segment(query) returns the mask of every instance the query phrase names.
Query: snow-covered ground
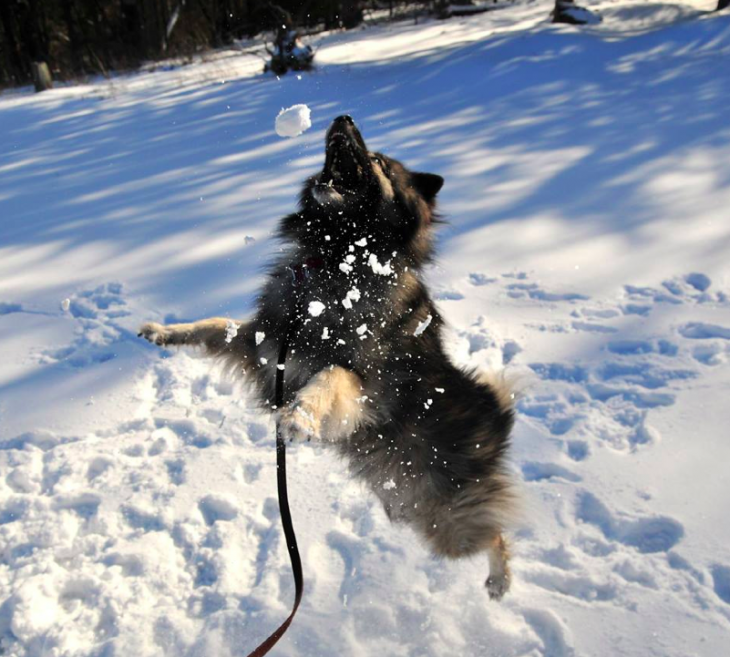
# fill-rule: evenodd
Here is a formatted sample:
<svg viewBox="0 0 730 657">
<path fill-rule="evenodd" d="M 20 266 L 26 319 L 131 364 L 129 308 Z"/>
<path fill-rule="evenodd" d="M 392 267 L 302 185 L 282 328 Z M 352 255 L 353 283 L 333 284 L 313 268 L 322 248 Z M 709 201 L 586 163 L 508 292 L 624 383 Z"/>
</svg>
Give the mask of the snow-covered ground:
<svg viewBox="0 0 730 657">
<path fill-rule="evenodd" d="M 604 23 L 585 29 L 547 23 L 551 2 L 541 0 L 468 18 L 384 26 L 318 38 L 317 71 L 280 79 L 259 75 L 261 59 L 243 55 L 33 95 L 7 92 L 0 99 L 0 654 L 14 656 L 245 655 L 287 615 L 294 591 L 276 505 L 273 427 L 241 389 L 222 379 L 207 361 L 185 353 L 163 353 L 134 336 L 140 322 L 250 313 L 261 267 L 277 246 L 269 237 L 279 217 L 294 207 L 300 181 L 322 164 L 324 129 L 336 114 L 353 114 L 372 147 L 446 177 L 440 207 L 451 223 L 441 230 L 439 263 L 430 278 L 450 325 L 453 357 L 461 363 L 503 367 L 521 375 L 523 391 L 514 438 L 513 467 L 524 483 L 525 514 L 512 535 L 514 587 L 502 604 L 490 603 L 485 592 L 486 558 L 457 564 L 432 560 L 407 528 L 390 525 L 376 502 L 329 452 L 309 444 L 290 450 L 291 503 L 303 554 L 307 590 L 300 614 L 272 654 L 308 657 L 355 656 L 718 657 L 727 653 L 730 637 L 730 441 L 730 224 L 730 77 L 730 16 L 697 13 L 716 4 L 593 3 Z M 277 112 L 299 102 L 312 108 L 313 129 L 291 141 L 273 133 Z"/>
</svg>

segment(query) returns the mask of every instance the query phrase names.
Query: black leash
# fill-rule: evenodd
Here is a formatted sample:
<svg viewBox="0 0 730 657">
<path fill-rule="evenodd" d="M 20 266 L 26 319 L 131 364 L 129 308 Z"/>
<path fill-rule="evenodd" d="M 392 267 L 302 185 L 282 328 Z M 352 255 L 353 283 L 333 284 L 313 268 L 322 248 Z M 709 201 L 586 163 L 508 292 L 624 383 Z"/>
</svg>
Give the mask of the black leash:
<svg viewBox="0 0 730 657">
<path fill-rule="evenodd" d="M 289 507 L 286 474 L 286 445 L 278 421 L 276 427 L 277 481 L 280 514 L 295 583 L 295 598 L 293 608 L 289 616 L 274 632 L 251 653 L 247 657 L 261 657 L 267 654 L 288 629 L 298 609 L 302 598 L 304 586 L 301 559 L 299 552 Z M 277 410 L 283 408 L 284 388 L 284 368 L 289 347 L 290 336 L 294 328 L 294 321 L 289 326 L 282 341 L 278 357 L 275 387 L 275 403 Z"/>
</svg>

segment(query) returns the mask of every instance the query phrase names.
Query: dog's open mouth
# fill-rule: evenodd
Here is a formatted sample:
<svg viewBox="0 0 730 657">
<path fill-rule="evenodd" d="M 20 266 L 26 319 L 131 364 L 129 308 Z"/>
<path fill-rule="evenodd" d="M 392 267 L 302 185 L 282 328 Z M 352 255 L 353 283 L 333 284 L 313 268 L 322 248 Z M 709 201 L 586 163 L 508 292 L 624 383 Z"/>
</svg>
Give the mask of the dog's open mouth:
<svg viewBox="0 0 730 657">
<path fill-rule="evenodd" d="M 328 202 L 341 201 L 345 196 L 356 194 L 367 185 L 370 173 L 368 152 L 361 134 L 349 116 L 341 116 L 334 120 L 327 133 L 325 166 L 314 189 L 315 198 L 320 202 Z"/>
</svg>

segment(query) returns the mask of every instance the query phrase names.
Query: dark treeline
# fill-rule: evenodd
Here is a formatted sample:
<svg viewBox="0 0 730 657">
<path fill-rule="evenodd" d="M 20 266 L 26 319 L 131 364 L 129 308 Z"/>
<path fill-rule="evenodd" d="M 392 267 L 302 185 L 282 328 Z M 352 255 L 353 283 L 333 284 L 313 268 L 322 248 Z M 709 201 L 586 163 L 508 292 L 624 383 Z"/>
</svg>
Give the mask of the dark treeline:
<svg viewBox="0 0 730 657">
<path fill-rule="evenodd" d="M 267 0 L 0 0 L 0 86 L 27 84 L 33 80 L 33 62 L 46 62 L 54 79 L 66 79 L 78 76 L 134 68 L 144 61 L 188 54 L 208 48 L 220 46 L 279 27 L 282 9 L 290 15 L 294 26 L 305 29 L 320 26 L 326 29 L 355 26 L 362 21 L 362 6 L 358 0 L 275 0 L 275 6 Z"/>
</svg>

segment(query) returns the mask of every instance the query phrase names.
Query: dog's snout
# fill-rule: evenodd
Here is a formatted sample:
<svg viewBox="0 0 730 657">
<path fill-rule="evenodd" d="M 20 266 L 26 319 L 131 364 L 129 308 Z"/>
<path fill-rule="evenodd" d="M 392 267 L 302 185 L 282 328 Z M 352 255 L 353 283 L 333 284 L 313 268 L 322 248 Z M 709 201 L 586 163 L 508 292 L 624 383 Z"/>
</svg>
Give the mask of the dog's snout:
<svg viewBox="0 0 730 657">
<path fill-rule="evenodd" d="M 347 124 L 351 126 L 354 126 L 354 122 L 353 118 L 349 115 L 345 114 L 346 115 L 341 115 L 334 119 L 334 123 L 343 123 Z"/>
</svg>

